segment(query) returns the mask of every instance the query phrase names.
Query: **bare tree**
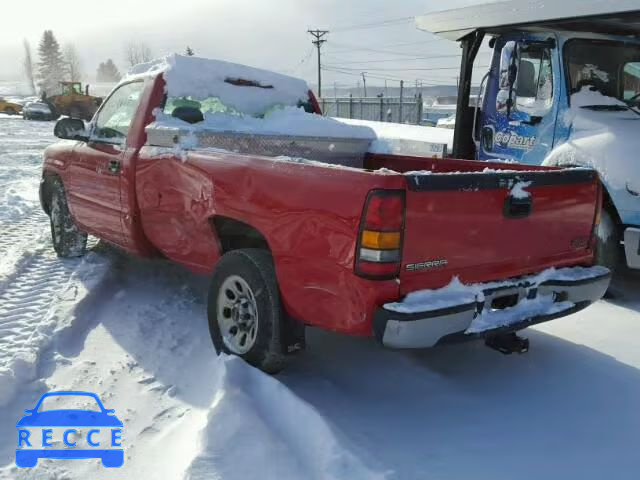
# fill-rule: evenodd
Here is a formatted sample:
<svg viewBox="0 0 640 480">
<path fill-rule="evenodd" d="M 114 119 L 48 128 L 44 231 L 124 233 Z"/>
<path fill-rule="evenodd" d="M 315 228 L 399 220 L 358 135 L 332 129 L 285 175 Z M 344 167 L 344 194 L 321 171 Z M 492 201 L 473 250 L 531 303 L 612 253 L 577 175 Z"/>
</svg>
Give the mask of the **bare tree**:
<svg viewBox="0 0 640 480">
<path fill-rule="evenodd" d="M 66 69 L 66 74 L 70 81 L 76 82 L 81 80 L 81 61 L 75 45 L 71 43 L 67 43 L 64 47 L 62 53 Z"/>
<path fill-rule="evenodd" d="M 125 47 L 125 52 L 126 60 L 129 66 L 132 67 L 140 63 L 150 62 L 153 58 L 151 50 L 144 42 L 138 41 L 132 41 L 127 43 Z"/>
<path fill-rule="evenodd" d="M 36 94 L 36 90 L 34 78 L 34 67 L 32 58 L 31 49 L 29 42 L 25 38 L 23 41 L 24 52 L 23 67 L 24 73 L 26 77 L 31 94 L 34 95 Z"/>
</svg>

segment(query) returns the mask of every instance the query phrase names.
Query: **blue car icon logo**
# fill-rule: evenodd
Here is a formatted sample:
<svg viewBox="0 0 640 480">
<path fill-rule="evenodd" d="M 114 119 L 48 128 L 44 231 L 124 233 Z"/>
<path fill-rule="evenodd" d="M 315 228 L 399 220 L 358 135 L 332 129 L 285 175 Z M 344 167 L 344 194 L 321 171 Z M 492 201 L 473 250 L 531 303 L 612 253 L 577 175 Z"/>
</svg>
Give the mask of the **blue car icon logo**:
<svg viewBox="0 0 640 480">
<path fill-rule="evenodd" d="M 122 423 L 114 414 L 114 409 L 106 409 L 95 393 L 78 391 L 57 391 L 43 394 L 34 408 L 25 410 L 26 415 L 17 422 L 18 432 L 18 445 L 15 458 L 16 465 L 23 468 L 34 467 L 40 458 L 59 459 L 77 459 L 100 458 L 103 466 L 112 468 L 122 467 L 124 460 L 124 451 L 121 444 Z M 44 409 L 40 411 L 46 400 L 48 405 L 53 401 L 68 400 L 89 402 L 98 409 Z M 57 448 L 62 441 L 66 448 Z"/>
</svg>

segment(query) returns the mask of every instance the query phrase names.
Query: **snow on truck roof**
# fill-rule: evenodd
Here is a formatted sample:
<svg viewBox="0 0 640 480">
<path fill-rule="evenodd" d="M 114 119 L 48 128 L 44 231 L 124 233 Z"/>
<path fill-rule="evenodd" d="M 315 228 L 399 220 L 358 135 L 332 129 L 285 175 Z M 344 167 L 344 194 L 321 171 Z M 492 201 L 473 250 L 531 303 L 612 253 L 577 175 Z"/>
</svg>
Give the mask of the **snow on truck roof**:
<svg viewBox="0 0 640 480">
<path fill-rule="evenodd" d="M 133 67 L 127 74 L 125 81 L 133 78 L 152 76 L 162 73 L 166 84 L 167 95 L 174 98 L 189 97 L 195 100 L 203 100 L 214 97 L 218 98 L 225 104 L 241 112 L 251 115 L 261 114 L 274 105 L 295 105 L 299 102 L 308 100 L 309 87 L 304 80 L 256 68 L 224 61 L 173 54 L 169 56 Z"/>
<path fill-rule="evenodd" d="M 558 0 L 554 1 L 544 0 L 510 0 L 432 13 L 416 18 L 416 24 L 418 28 L 451 40 L 458 40 L 475 30 L 481 29 L 491 33 L 500 33 L 516 27 L 526 29 L 530 28 L 610 34 L 615 35 L 640 35 L 640 2 L 636 0 Z"/>
</svg>

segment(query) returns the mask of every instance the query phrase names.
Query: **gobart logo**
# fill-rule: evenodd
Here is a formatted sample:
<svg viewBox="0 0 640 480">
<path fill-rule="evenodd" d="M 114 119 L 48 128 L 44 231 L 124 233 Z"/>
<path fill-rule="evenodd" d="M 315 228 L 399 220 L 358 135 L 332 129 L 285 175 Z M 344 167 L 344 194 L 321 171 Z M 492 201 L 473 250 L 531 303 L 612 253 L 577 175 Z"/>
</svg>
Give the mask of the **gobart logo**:
<svg viewBox="0 0 640 480">
<path fill-rule="evenodd" d="M 114 414 L 114 409 L 106 409 L 95 393 L 76 391 L 48 392 L 42 395 L 34 408 L 25 410 L 26 415 L 17 422 L 18 432 L 18 446 L 15 457 L 16 466 L 24 468 L 35 467 L 39 458 L 62 459 L 76 459 L 99 458 L 104 467 L 122 467 L 124 460 L 124 453 L 121 443 L 122 423 Z M 63 404 L 74 408 L 60 408 Z"/>
</svg>

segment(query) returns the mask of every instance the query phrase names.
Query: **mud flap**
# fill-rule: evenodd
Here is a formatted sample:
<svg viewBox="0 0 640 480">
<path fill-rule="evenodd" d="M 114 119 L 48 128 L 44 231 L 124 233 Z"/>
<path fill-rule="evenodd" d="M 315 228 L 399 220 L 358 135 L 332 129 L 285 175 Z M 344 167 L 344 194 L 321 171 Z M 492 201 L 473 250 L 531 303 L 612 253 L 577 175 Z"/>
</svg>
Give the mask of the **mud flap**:
<svg viewBox="0 0 640 480">
<path fill-rule="evenodd" d="M 305 324 L 287 315 L 284 324 L 284 331 L 282 336 L 283 340 L 283 354 L 294 354 L 300 352 L 306 348 Z"/>
</svg>

